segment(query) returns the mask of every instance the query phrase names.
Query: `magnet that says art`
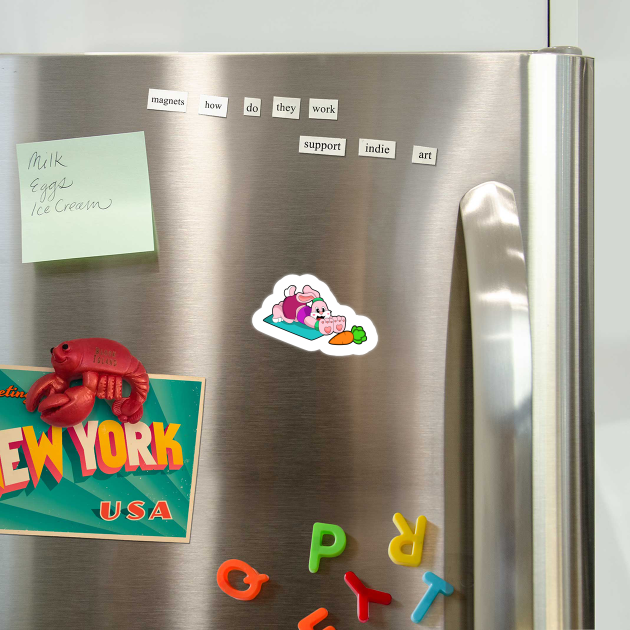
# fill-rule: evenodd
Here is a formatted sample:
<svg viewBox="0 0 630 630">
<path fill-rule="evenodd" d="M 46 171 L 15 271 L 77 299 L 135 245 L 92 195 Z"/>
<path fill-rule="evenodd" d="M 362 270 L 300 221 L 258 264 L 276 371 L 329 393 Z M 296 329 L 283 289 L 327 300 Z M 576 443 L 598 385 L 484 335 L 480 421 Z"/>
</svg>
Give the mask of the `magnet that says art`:
<svg viewBox="0 0 630 630">
<path fill-rule="evenodd" d="M 357 315 L 351 307 L 339 303 L 328 286 L 313 275 L 287 275 L 276 283 L 272 293 L 266 297 L 261 308 L 253 315 L 252 322 L 256 329 L 270 336 L 305 350 L 314 351 L 319 350 L 327 354 L 341 356 L 356 354 L 361 355 L 371 351 L 377 344 L 378 336 L 372 320 L 363 315 Z"/>
<path fill-rule="evenodd" d="M 70 427 L 83 422 L 91 413 L 96 397 L 113 401 L 112 411 L 121 422 L 137 423 L 143 416 L 143 408 L 149 389 L 149 378 L 141 362 L 121 344 L 105 338 L 87 338 L 67 341 L 51 348 L 51 361 L 54 372 L 38 379 L 29 389 L 26 400 L 26 407 L 30 413 L 38 409 L 42 420 L 51 425 L 61 427 Z M 122 389 L 123 379 L 131 385 L 130 397 L 123 397 Z M 70 387 L 70 381 L 82 377 L 82 385 Z"/>
<path fill-rule="evenodd" d="M 423 544 L 427 521 L 426 517 L 420 515 L 416 522 L 415 532 L 412 531 L 403 515 L 397 512 L 392 519 L 394 523 L 400 532 L 400 535 L 394 538 L 390 543 L 388 550 L 389 557 L 395 564 L 416 567 L 420 565 L 422 557 Z M 403 546 L 411 545 L 412 549 L 410 554 L 403 552 Z"/>
<path fill-rule="evenodd" d="M 263 584 L 269 580 L 269 575 L 261 574 L 245 562 L 235 559 L 231 559 L 224 562 L 219 568 L 217 574 L 217 582 L 222 591 L 231 597 L 238 600 L 245 601 L 250 601 L 257 597 L 261 590 Z M 229 582 L 229 573 L 233 571 L 239 571 L 247 574 L 242 581 L 250 587 L 245 590 L 240 590 L 233 587 Z"/>
</svg>

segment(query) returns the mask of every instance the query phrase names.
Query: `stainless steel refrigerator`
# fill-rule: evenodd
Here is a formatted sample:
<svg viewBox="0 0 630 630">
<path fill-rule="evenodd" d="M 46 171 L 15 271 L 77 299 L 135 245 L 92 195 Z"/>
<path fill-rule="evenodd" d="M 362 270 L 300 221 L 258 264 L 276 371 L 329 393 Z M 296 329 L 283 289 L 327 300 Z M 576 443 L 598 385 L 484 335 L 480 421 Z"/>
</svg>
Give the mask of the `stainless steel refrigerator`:
<svg viewBox="0 0 630 630">
<path fill-rule="evenodd" d="M 593 61 L 572 48 L 529 52 L 414 54 L 305 54 L 4 55 L 0 64 L 0 364 L 46 366 L 50 347 L 65 338 L 108 337 L 129 346 L 150 373 L 206 376 L 206 395 L 191 541 L 185 544 L 0 535 L 0 628 L 213 628 L 289 628 L 323 605 L 331 614 L 319 627 L 358 628 L 355 597 L 342 578 L 350 570 L 370 586 L 393 594 L 391 606 L 371 606 L 369 623 L 376 628 L 415 628 L 409 616 L 427 589 L 422 573 L 429 570 L 454 585 L 452 597 L 438 596 L 421 625 L 432 629 L 586 628 L 593 626 L 593 186 Z M 145 132 L 157 246 L 153 253 L 22 264 L 16 143 L 132 132 Z M 338 299 L 371 319 L 379 341 L 369 353 L 340 357 L 308 351 L 259 332 L 251 320 L 276 282 L 289 274 L 311 274 L 323 280 Z M 428 519 L 421 567 L 398 567 L 387 557 L 395 513 Z M 216 572 L 223 560 L 237 557 L 271 577 L 258 598 L 248 603 L 229 598 L 217 587 Z M 348 535 L 346 552 L 311 575 L 307 566 L 314 522 L 337 523 Z M 154 88 L 188 91 L 188 113 L 147 110 L 147 91 Z M 346 139 L 345 156 L 300 154 L 300 136 Z M 361 156 L 359 138 L 396 142 L 395 160 Z M 197 104 L 204 93 L 230 99 L 226 118 L 197 115 Z M 271 116 L 274 96 L 301 98 L 299 120 Z M 309 98 L 338 99 L 337 120 L 309 118 Z M 438 150 L 432 164 L 411 161 L 417 146 Z M 261 116 L 243 116 L 245 97 L 261 98 Z"/>
</svg>

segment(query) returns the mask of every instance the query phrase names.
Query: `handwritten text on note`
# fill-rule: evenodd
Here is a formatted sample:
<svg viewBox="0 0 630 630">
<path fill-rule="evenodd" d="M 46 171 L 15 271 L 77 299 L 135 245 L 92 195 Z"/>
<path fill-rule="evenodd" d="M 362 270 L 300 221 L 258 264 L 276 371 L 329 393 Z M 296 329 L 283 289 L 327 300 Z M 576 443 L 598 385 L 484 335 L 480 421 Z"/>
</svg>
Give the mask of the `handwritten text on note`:
<svg viewBox="0 0 630 630">
<path fill-rule="evenodd" d="M 148 251 L 154 250 L 152 212 L 144 132 L 131 133 L 40 142 L 17 145 L 18 168 L 20 180 L 22 231 L 22 262 L 32 262 Z"/>
</svg>

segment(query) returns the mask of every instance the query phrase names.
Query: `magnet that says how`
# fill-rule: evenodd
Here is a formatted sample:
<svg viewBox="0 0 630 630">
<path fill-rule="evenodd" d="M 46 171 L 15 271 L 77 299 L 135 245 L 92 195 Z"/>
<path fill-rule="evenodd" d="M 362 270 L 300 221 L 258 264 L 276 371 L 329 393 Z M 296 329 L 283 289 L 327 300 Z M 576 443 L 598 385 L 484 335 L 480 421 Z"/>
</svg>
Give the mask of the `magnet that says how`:
<svg viewBox="0 0 630 630">
<path fill-rule="evenodd" d="M 388 550 L 389 557 L 395 564 L 407 566 L 416 567 L 420 565 L 422 557 L 423 545 L 427 521 L 426 517 L 420 515 L 416 521 L 415 534 L 411 529 L 403 515 L 397 512 L 392 519 L 394 523 L 400 532 L 400 535 L 394 538 L 390 543 Z M 404 553 L 402 548 L 407 545 L 412 545 L 412 550 L 410 554 Z"/>
<path fill-rule="evenodd" d="M 320 560 L 323 558 L 332 558 L 341 555 L 345 549 L 346 545 L 346 536 L 344 530 L 340 527 L 333 524 L 315 523 L 313 526 L 312 538 L 309 561 L 309 571 L 314 574 L 319 570 Z M 323 545 L 323 539 L 325 535 L 330 535 L 334 537 L 334 541 L 332 545 Z"/>
<path fill-rule="evenodd" d="M 232 559 L 224 562 L 219 568 L 217 574 L 217 582 L 222 591 L 231 597 L 238 600 L 245 601 L 250 601 L 257 597 L 261 590 L 263 583 L 269 581 L 269 576 L 259 573 L 245 562 L 236 559 Z M 246 590 L 240 590 L 233 587 L 229 582 L 228 576 L 231 571 L 239 571 L 246 574 L 243 582 L 251 587 Z"/>
</svg>

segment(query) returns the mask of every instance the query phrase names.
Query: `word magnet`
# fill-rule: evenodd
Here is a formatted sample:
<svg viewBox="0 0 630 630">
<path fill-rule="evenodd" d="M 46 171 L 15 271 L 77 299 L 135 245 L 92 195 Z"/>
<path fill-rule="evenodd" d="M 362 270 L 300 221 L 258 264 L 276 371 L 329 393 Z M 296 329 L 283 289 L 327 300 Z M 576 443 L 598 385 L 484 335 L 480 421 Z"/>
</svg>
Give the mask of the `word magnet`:
<svg viewBox="0 0 630 630">
<path fill-rule="evenodd" d="M 411 529 L 403 515 L 397 512 L 393 518 L 393 522 L 401 533 L 391 541 L 388 550 L 389 557 L 395 564 L 413 567 L 416 567 L 420 565 L 422 557 L 423 544 L 427 520 L 425 516 L 419 516 L 416 523 L 415 534 Z M 404 553 L 402 548 L 406 545 L 412 545 L 412 550 L 411 554 Z"/>
<path fill-rule="evenodd" d="M 244 100 L 243 111 L 243 115 L 248 116 L 261 117 L 261 98 L 245 97 Z"/>
<path fill-rule="evenodd" d="M 236 559 L 232 559 L 224 562 L 219 568 L 217 574 L 217 583 L 223 592 L 235 599 L 243 601 L 250 601 L 257 597 L 261 590 L 263 584 L 269 580 L 269 576 L 259 573 L 245 562 Z M 231 571 L 239 571 L 245 573 L 244 583 L 251 586 L 246 590 L 238 590 L 231 586 L 228 576 Z"/>
<path fill-rule="evenodd" d="M 342 554 L 346 546 L 346 536 L 344 530 L 337 525 L 320 523 L 314 523 L 313 529 L 309 562 L 309 571 L 314 574 L 319 570 L 319 566 L 321 558 L 329 558 L 336 557 Z M 326 546 L 322 544 L 324 535 L 330 535 L 334 537 L 334 541 L 332 545 Z"/>
<path fill-rule="evenodd" d="M 200 95 L 198 114 L 217 117 L 227 117 L 228 111 L 228 97 L 205 95 Z"/>
</svg>

